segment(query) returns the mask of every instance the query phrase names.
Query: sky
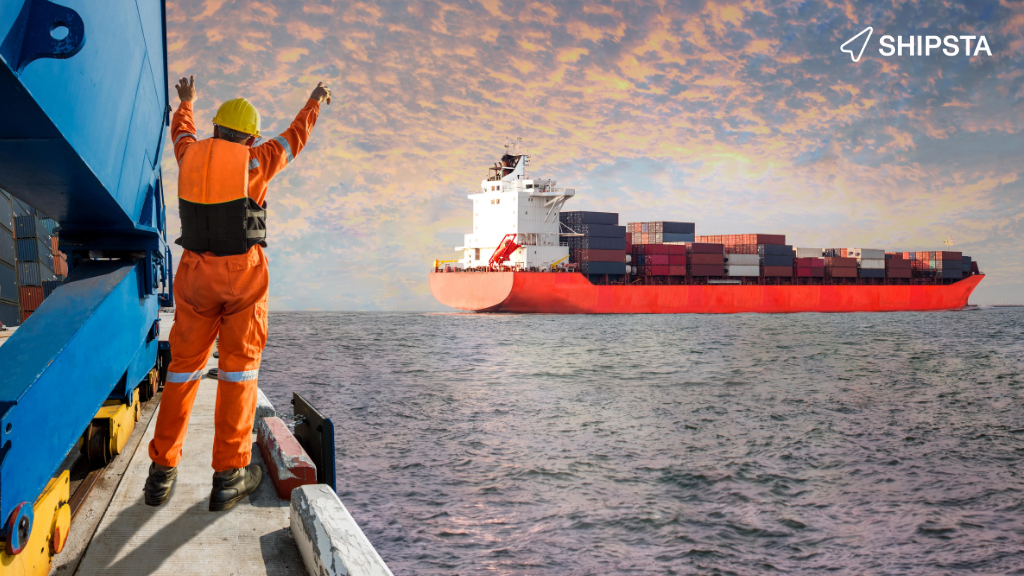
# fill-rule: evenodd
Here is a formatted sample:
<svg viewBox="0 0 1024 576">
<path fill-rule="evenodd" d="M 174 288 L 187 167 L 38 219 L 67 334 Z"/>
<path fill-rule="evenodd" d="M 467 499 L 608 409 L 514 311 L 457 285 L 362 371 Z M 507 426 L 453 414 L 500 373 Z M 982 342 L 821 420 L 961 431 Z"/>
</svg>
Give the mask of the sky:
<svg viewBox="0 0 1024 576">
<path fill-rule="evenodd" d="M 1024 304 L 1024 2 L 1016 0 L 956 2 L 758 1 L 714 2 L 451 0 L 354 2 L 242 0 L 167 0 L 169 78 L 194 74 L 199 92 L 195 113 L 202 137 L 210 135 L 216 106 L 241 95 L 259 107 L 267 137 L 285 130 L 319 80 L 333 88 L 332 105 L 324 106 L 307 148 L 270 185 L 269 248 L 272 310 L 446 310 L 431 297 L 426 279 L 433 260 L 453 258 L 472 222 L 470 195 L 502 153 L 506 137 L 520 137 L 531 156 L 530 174 L 577 190 L 565 209 L 619 212 L 620 222 L 672 220 L 696 222 L 697 234 L 783 233 L 794 246 L 940 250 L 949 237 L 988 274 L 971 299 L 973 304 Z M 881 36 L 985 35 L 991 54 L 966 55 L 964 40 L 958 40 L 959 55 L 881 56 Z M 870 25 L 873 33 L 858 62 L 839 46 Z M 169 148 L 162 163 L 166 189 L 176 191 L 177 169 Z M 172 208 L 168 232 L 176 236 L 180 222 Z"/>
</svg>

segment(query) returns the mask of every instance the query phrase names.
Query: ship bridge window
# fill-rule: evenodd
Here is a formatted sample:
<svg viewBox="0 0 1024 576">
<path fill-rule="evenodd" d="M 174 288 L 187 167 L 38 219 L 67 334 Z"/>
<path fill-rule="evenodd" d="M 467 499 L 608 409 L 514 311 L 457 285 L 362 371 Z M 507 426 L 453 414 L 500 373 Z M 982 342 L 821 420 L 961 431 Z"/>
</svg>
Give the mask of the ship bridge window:
<svg viewBox="0 0 1024 576">
<path fill-rule="evenodd" d="M 480 260 L 480 249 L 476 247 L 474 257 L 475 255 L 475 260 Z"/>
<path fill-rule="evenodd" d="M 533 184 L 527 184 L 526 187 L 526 189 L 532 189 L 534 187 Z"/>
</svg>

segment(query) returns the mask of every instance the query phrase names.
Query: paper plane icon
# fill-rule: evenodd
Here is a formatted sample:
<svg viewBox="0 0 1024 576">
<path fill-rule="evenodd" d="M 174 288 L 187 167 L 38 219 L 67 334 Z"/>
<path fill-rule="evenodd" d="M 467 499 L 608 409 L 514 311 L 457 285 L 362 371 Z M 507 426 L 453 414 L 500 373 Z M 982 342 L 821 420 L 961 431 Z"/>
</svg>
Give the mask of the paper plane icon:
<svg viewBox="0 0 1024 576">
<path fill-rule="evenodd" d="M 858 62 L 864 52 L 873 32 L 873 28 L 869 26 L 842 44 L 840 48 L 841 52 L 850 54 L 853 62 Z M 855 55 L 856 45 L 856 40 L 863 38 L 863 43 Z"/>
</svg>

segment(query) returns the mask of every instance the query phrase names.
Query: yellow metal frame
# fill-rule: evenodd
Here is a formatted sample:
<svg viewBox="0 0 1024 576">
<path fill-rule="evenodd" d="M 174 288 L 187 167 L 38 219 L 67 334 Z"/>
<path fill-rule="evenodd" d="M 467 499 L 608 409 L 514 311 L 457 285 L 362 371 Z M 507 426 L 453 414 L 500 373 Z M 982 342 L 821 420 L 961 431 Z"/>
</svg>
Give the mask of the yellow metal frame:
<svg viewBox="0 0 1024 576">
<path fill-rule="evenodd" d="M 566 255 L 566 256 L 551 264 L 551 268 L 552 270 L 556 269 L 557 265 L 569 258 L 569 255 Z"/>
<path fill-rule="evenodd" d="M 449 263 L 457 263 L 461 261 L 459 260 L 435 260 L 434 263 L 434 270 L 436 271 L 438 268 L 440 264 Z"/>
<path fill-rule="evenodd" d="M 119 400 L 107 400 L 93 419 L 95 420 L 109 419 L 110 443 L 110 455 L 114 456 L 121 453 L 134 429 L 135 424 L 140 419 L 141 407 L 139 400 L 139 391 L 137 387 L 133 392 L 132 403 L 130 407 Z"/>
<path fill-rule="evenodd" d="M 33 506 L 34 521 L 28 541 L 21 553 L 16 555 L 9 555 L 0 547 L 0 576 L 47 576 L 51 569 L 53 557 L 63 549 L 71 523 L 69 483 L 70 476 L 68 471 L 64 471 L 58 477 L 51 480 Z"/>
</svg>

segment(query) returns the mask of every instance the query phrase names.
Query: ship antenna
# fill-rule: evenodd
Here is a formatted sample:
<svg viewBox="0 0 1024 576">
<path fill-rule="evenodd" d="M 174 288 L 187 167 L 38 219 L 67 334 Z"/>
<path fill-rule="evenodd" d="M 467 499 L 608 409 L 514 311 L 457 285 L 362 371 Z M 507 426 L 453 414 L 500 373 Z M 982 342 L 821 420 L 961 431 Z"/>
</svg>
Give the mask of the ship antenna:
<svg viewBox="0 0 1024 576">
<path fill-rule="evenodd" d="M 944 242 L 947 248 L 948 249 L 954 245 L 955 245 L 955 243 L 952 236 L 950 234 L 947 239 Z"/>
</svg>

